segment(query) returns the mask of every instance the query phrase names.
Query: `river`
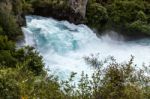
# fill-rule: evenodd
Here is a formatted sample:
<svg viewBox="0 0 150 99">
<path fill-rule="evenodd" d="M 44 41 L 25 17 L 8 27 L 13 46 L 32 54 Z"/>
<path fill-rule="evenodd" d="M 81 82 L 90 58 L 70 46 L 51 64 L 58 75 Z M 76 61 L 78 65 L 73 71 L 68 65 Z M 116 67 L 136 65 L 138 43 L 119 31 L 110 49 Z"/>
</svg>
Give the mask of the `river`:
<svg viewBox="0 0 150 99">
<path fill-rule="evenodd" d="M 129 41 L 125 41 L 123 36 L 119 35 L 116 33 L 112 31 L 102 36 L 98 37 L 96 35 L 88 26 L 81 24 L 82 25 L 77 25 L 70 23 L 66 21 L 58 21 L 52 18 L 47 18 L 36 16 L 26 16 L 27 26 L 22 28 L 23 31 L 25 36 L 25 45 L 27 45 L 34 46 L 40 53 L 43 57 L 46 68 L 49 68 L 52 72 L 56 74 L 62 79 L 63 79 L 69 76 L 71 71 L 72 72 L 77 72 L 79 76 L 80 75 L 82 71 L 90 75 L 93 71 L 93 68 L 86 64 L 86 63 L 83 57 L 88 56 L 92 55 L 91 54 L 95 55 L 99 54 L 99 60 L 104 59 L 109 56 L 114 56 L 117 61 L 119 62 L 123 62 L 128 61 L 131 57 L 132 54 L 135 58 L 134 59 L 134 63 L 138 65 L 139 67 L 144 63 L 148 65 L 150 61 L 150 39 L 142 39 Z"/>
</svg>

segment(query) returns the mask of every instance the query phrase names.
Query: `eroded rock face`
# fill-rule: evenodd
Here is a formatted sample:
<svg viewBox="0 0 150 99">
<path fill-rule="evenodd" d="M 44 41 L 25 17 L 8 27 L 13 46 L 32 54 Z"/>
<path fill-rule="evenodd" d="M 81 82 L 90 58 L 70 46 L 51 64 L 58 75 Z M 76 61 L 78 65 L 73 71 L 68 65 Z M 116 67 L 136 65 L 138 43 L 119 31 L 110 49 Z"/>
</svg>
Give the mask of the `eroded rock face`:
<svg viewBox="0 0 150 99">
<path fill-rule="evenodd" d="M 32 14 L 35 15 L 37 15 L 49 17 L 49 16 L 55 18 L 59 20 L 67 20 L 72 23 L 79 24 L 84 22 L 84 20 L 86 12 L 86 8 L 87 2 L 89 0 L 66 0 L 66 2 L 64 4 L 59 2 L 59 3 L 56 4 L 50 3 L 45 2 L 43 5 L 34 3 L 33 6 L 34 11 L 33 12 Z"/>
<path fill-rule="evenodd" d="M 0 10 L 3 11 L 7 11 L 7 13 L 11 13 L 13 7 L 12 6 L 11 2 L 8 0 L 2 0 L 4 1 L 0 1 Z"/>
<path fill-rule="evenodd" d="M 59 20 L 67 20 L 73 23 L 77 24 L 82 23 L 84 18 L 85 18 L 86 10 L 86 8 L 88 0 L 66 0 L 67 3 L 64 3 L 67 5 L 64 5 L 65 7 L 53 4 L 53 5 L 50 4 L 32 5 L 33 9 L 33 12 L 29 12 L 29 14 L 39 15 L 48 17 L 50 17 L 48 16 L 53 17 Z M 24 18 L 25 16 L 23 11 L 22 10 L 23 5 L 22 4 L 22 0 L 0 0 L 0 10 L 9 14 L 15 17 L 16 21 L 19 26 L 21 26 L 25 25 L 25 18 Z"/>
<path fill-rule="evenodd" d="M 85 17 L 86 12 L 86 8 L 88 0 L 69 0 L 69 5 L 75 12 L 76 13 L 80 13 L 83 18 Z"/>
<path fill-rule="evenodd" d="M 16 21 L 19 26 L 21 26 L 25 25 L 25 18 L 23 14 L 21 0 L 0 0 L 0 11 L 3 12 L 7 13 L 9 16 L 9 14 L 15 17 Z"/>
</svg>

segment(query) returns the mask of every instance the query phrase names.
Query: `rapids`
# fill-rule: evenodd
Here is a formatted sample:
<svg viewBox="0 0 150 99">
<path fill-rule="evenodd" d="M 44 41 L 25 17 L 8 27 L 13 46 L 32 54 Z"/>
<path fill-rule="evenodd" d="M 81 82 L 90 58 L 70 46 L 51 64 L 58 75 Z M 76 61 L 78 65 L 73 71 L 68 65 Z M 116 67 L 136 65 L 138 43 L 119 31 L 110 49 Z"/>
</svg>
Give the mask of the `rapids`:
<svg viewBox="0 0 150 99">
<path fill-rule="evenodd" d="M 50 18 L 46 18 L 37 16 L 26 16 L 27 26 L 22 28 L 23 31 L 25 36 L 25 45 L 27 45 L 34 46 L 40 53 L 42 55 L 47 68 L 48 68 L 53 72 L 57 74 L 61 79 L 64 79 L 70 75 L 70 72 L 77 72 L 79 76 L 80 75 L 82 71 L 90 75 L 93 71 L 93 70 L 90 66 L 86 64 L 84 58 L 82 57 L 88 56 L 99 53 L 99 59 L 103 59 L 107 57 L 108 56 L 114 56 L 118 62 L 122 62 L 127 61 L 130 59 L 131 55 L 135 56 L 134 62 L 139 66 L 140 66 L 144 63 L 149 65 L 150 59 L 150 39 L 144 39 L 132 41 L 124 41 L 124 40 L 123 36 L 118 35 L 114 32 L 109 33 L 105 35 L 98 37 L 96 35 L 90 28 L 85 25 L 81 24 L 82 25 L 75 25 L 66 21 L 58 21 L 54 19 Z M 113 35 L 108 35 L 111 34 Z"/>
</svg>

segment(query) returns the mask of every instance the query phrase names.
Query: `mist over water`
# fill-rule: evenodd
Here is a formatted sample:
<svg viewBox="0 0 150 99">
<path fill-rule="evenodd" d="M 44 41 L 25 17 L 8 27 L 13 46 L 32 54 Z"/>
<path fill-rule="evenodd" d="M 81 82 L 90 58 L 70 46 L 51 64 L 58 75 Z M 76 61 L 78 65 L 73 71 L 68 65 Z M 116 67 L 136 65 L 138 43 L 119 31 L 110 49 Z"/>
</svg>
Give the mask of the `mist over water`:
<svg viewBox="0 0 150 99">
<path fill-rule="evenodd" d="M 51 18 L 47 18 L 35 16 L 27 16 L 26 19 L 27 23 L 27 27 L 23 27 L 22 29 L 24 33 L 25 37 L 25 44 L 28 45 L 34 46 L 40 53 L 43 56 L 45 64 L 46 64 L 46 68 L 49 68 L 52 72 L 57 73 L 59 77 L 63 79 L 69 76 L 71 71 L 72 72 L 77 72 L 79 76 L 80 75 L 82 71 L 90 75 L 93 71 L 93 70 L 90 66 L 86 64 L 83 57 L 88 56 L 92 54 L 98 54 L 99 52 L 99 58 L 100 60 L 105 58 L 109 56 L 114 56 L 117 61 L 120 62 L 128 61 L 130 59 L 131 55 L 135 56 L 134 62 L 139 66 L 143 64 L 143 62 L 148 65 L 150 62 L 150 39 L 144 39 L 132 41 L 124 41 L 124 40 L 123 36 L 116 35 L 118 34 L 114 32 L 113 31 L 105 35 L 101 36 L 98 38 L 94 32 L 89 28 L 85 25 L 75 25 L 70 23 L 66 21 L 58 21 Z"/>
</svg>

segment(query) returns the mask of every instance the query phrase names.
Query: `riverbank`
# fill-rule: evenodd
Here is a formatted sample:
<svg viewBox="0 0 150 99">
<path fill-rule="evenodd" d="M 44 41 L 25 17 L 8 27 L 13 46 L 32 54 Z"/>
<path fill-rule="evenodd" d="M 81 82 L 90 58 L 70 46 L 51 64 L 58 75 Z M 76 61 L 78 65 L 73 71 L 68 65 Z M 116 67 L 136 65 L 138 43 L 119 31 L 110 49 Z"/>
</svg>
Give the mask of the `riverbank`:
<svg viewBox="0 0 150 99">
<path fill-rule="evenodd" d="M 110 0 L 102 1 L 98 1 L 90 0 L 92 1 L 88 1 L 87 7 L 85 10 L 86 13 L 84 18 L 80 13 L 76 13 L 75 10 L 71 9 L 71 7 L 66 2 L 61 4 L 56 4 L 53 2 L 45 2 L 43 5 L 43 2 L 36 2 L 32 3 L 33 10 L 32 14 L 35 15 L 45 16 L 48 17 L 52 17 L 58 20 L 66 20 L 72 23 L 79 24 L 85 24 L 97 30 L 101 34 L 102 32 L 112 30 L 117 32 L 121 34 L 130 38 L 136 38 L 149 37 L 150 35 L 149 30 L 150 32 L 150 5 L 149 1 L 141 1 L 137 0 L 125 1 L 121 0 L 113 1 L 115 0 L 108 1 Z"/>
<path fill-rule="evenodd" d="M 47 1 L 33 0 L 35 1 L 29 0 L 16 0 L 13 2 L 10 0 L 5 0 L 0 2 L 0 30 L 0 34 L 4 34 L 8 36 L 8 38 L 14 40 L 21 39 L 23 36 L 21 31 L 21 27 L 25 25 L 26 25 L 25 19 L 25 15 L 38 15 L 48 17 L 52 17 L 58 20 L 66 20 L 72 23 L 79 24 L 85 24 L 92 28 L 97 30 L 99 34 L 104 33 L 106 32 L 104 31 L 111 31 L 111 30 L 115 31 L 120 34 L 128 37 L 131 38 L 149 37 L 150 35 L 150 5 L 149 1 L 137 0 L 133 0 L 127 1 L 119 0 L 93 1 L 95 0 L 88 1 L 87 6 L 85 10 L 85 16 L 84 16 L 80 13 L 80 9 L 78 12 L 69 5 L 68 1 L 63 1 L 59 0 L 53 1 Z M 80 6 L 86 6 L 84 5 L 76 5 L 77 7 Z M 8 23 L 7 21 L 3 20 L 8 20 Z"/>
</svg>

